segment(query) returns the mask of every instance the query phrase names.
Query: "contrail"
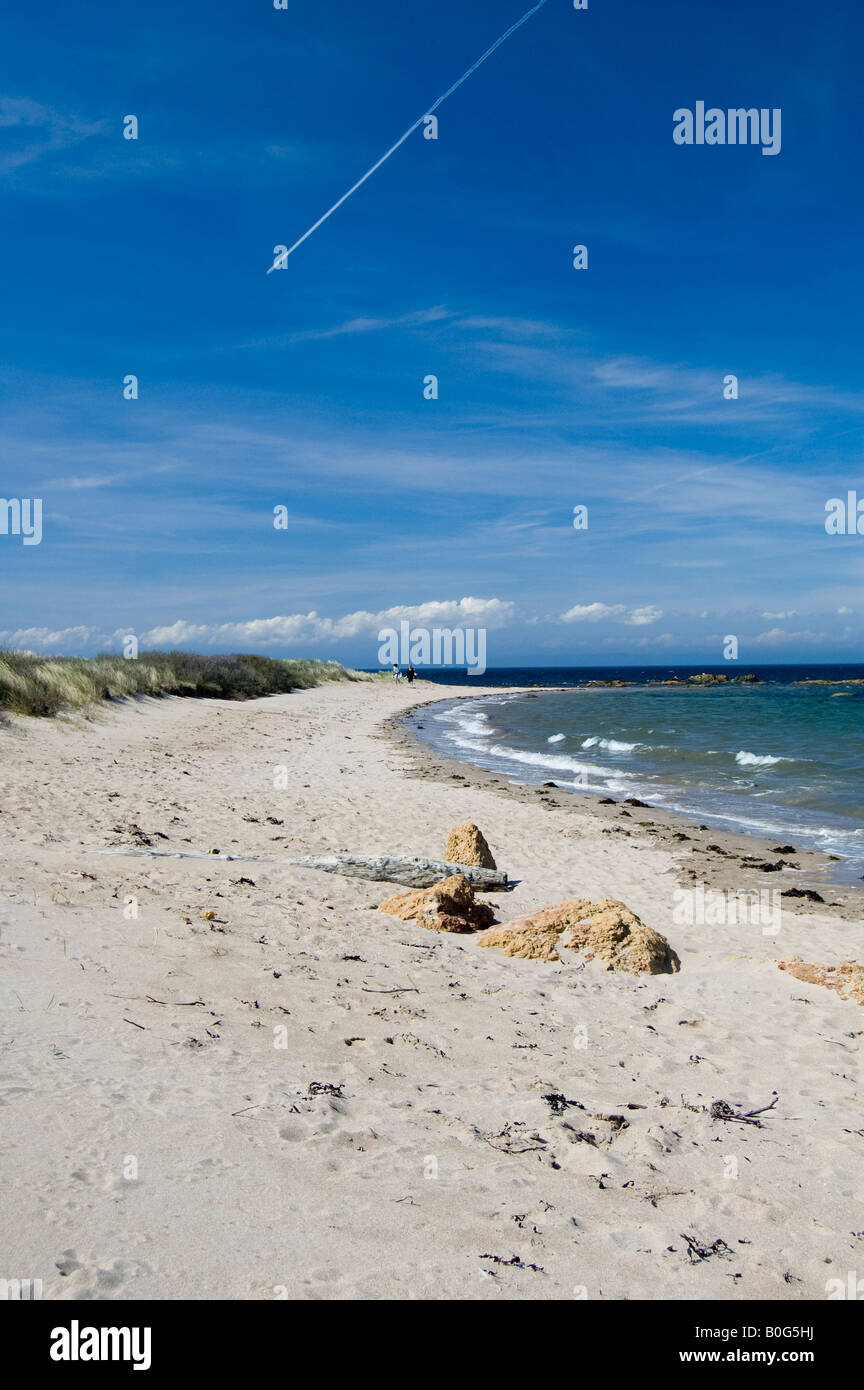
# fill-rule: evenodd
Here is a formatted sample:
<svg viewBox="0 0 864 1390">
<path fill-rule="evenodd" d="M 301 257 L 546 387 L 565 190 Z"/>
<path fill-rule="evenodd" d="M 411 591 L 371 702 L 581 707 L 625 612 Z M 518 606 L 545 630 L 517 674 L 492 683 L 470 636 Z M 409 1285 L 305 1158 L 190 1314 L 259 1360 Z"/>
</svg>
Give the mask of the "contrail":
<svg viewBox="0 0 864 1390">
<path fill-rule="evenodd" d="M 540 0 L 532 8 L 506 30 L 458 80 L 424 112 L 387 152 L 323 215 L 294 244 L 287 252 L 282 253 L 268 269 L 267 274 L 285 263 L 287 259 L 309 237 L 370 178 L 423 123 L 428 115 L 432 114 L 515 32 L 546 4 L 548 0 Z"/>
</svg>

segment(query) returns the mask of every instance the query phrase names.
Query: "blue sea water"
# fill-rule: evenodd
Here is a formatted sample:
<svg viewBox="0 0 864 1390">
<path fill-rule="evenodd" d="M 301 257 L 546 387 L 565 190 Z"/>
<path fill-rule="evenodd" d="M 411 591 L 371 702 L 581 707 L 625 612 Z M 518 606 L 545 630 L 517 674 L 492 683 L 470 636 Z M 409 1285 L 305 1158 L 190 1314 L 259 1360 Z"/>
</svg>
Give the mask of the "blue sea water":
<svg viewBox="0 0 864 1390">
<path fill-rule="evenodd" d="M 619 798 L 633 796 L 713 826 L 780 840 L 842 856 L 837 876 L 855 882 L 864 871 L 864 685 L 799 685 L 806 679 L 841 681 L 864 679 L 864 666 L 748 667 L 760 683 L 684 688 L 651 683 L 708 671 L 731 675 L 729 667 L 512 669 L 486 672 L 481 682 L 499 687 L 500 694 L 444 702 L 419 710 L 409 719 L 422 737 L 447 754 L 528 783 L 553 781 L 563 788 Z M 465 672 L 422 672 L 425 677 L 465 686 Z M 589 685 L 589 681 L 630 681 L 624 689 Z M 511 690 L 518 685 L 536 687 L 527 694 Z"/>
</svg>

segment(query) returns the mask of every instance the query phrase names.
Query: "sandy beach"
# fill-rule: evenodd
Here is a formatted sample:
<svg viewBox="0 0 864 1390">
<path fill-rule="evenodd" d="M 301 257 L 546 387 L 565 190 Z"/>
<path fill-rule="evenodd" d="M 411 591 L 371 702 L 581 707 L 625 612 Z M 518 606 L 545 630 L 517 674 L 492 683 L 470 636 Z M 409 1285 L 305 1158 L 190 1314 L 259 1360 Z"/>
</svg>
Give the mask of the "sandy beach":
<svg viewBox="0 0 864 1390">
<path fill-rule="evenodd" d="M 793 879 L 740 862 L 771 855 L 757 840 L 704 830 L 669 814 L 511 782 L 438 756 L 397 725 L 411 706 L 459 696 L 460 689 L 383 683 L 334 685 L 245 703 L 148 698 L 72 718 L 15 720 L 0 730 L 0 944 L 2 1172 L 5 1197 L 0 1227 L 3 1276 L 43 1280 L 43 1299 L 582 1299 L 825 1299 L 828 1283 L 864 1266 L 862 1007 L 776 968 L 788 956 L 829 964 L 862 958 L 860 890 L 832 886 L 825 856 L 802 854 Z M 576 896 L 620 899 L 671 943 L 681 962 L 679 974 L 629 976 L 570 955 L 559 963 L 512 959 L 465 936 L 431 932 L 374 910 L 395 887 L 291 866 L 292 857 L 357 851 L 442 857 L 449 829 L 473 820 L 517 886 L 486 898 L 501 921 Z M 783 899 L 782 930 L 771 936 L 753 925 L 675 925 L 674 892 L 697 882 L 723 889 L 804 885 L 826 900 Z M 762 1109 L 759 1124 L 711 1116 L 721 1099 L 737 1114 Z"/>
</svg>

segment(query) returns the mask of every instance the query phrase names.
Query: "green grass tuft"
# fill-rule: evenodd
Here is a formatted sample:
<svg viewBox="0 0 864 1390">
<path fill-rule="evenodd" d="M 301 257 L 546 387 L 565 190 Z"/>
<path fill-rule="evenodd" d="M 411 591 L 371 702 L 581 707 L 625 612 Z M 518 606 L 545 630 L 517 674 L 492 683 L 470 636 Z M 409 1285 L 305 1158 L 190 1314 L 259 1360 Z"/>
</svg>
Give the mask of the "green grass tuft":
<svg viewBox="0 0 864 1390">
<path fill-rule="evenodd" d="M 234 654 L 206 656 L 183 652 L 144 652 L 134 661 L 107 655 L 90 659 L 70 657 L 42 657 L 31 653 L 0 650 L 0 712 L 45 717 L 90 706 L 109 699 L 170 695 L 241 700 L 309 688 L 331 681 L 370 681 L 378 677 L 346 668 L 334 661 L 306 660 L 281 660 L 263 656 Z"/>
</svg>

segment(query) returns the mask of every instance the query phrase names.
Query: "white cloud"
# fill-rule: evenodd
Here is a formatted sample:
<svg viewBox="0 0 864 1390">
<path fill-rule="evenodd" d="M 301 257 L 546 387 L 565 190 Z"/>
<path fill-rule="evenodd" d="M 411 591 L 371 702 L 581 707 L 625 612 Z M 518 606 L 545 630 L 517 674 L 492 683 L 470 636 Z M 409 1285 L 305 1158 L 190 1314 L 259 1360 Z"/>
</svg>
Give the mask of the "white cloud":
<svg viewBox="0 0 864 1390">
<path fill-rule="evenodd" d="M 497 629 L 514 619 L 514 603 L 495 598 L 485 599 L 467 596 L 460 599 L 432 601 L 417 605 L 399 605 L 375 612 L 360 610 L 335 618 L 321 616 L 317 611 L 213 624 L 192 622 L 182 619 L 135 634 L 129 627 L 107 633 L 97 628 L 82 625 L 55 630 L 41 626 L 0 632 L 0 645 L 40 652 L 119 650 L 126 634 L 137 635 L 142 649 L 205 648 L 248 650 L 318 641 L 336 641 L 367 636 L 374 642 L 380 630 L 407 621 L 415 627 L 463 627 Z"/>
<path fill-rule="evenodd" d="M 621 605 L 612 606 L 599 602 L 588 605 L 575 605 L 566 612 L 560 615 L 560 621 L 567 622 L 596 621 L 613 617 L 621 611 Z"/>
<path fill-rule="evenodd" d="M 400 605 L 376 612 L 361 610 L 336 618 L 322 617 L 317 611 L 219 624 L 193 624 L 180 619 L 171 625 L 155 627 L 142 635 L 142 646 L 161 648 L 197 643 L 209 646 L 268 646 L 312 640 L 334 641 L 368 635 L 375 638 L 380 628 L 397 626 L 403 620 L 417 627 L 441 626 L 499 628 L 514 617 L 514 606 L 510 601 L 464 597 L 458 600 L 431 601 L 418 605 Z"/>
<path fill-rule="evenodd" d="M 628 625 L 639 626 L 651 624 L 663 616 L 662 610 L 652 605 L 630 609 L 621 604 L 611 605 L 599 602 L 588 605 L 575 605 L 566 612 L 560 615 L 560 620 L 567 623 L 578 622 L 591 622 L 616 619 Z"/>
<path fill-rule="evenodd" d="M 44 627 L 34 627 L 21 629 L 0 631 L 0 644 L 12 650 L 23 650 L 46 651 L 66 645 L 85 646 L 106 645 L 112 640 L 95 628 L 81 625 L 55 630 Z"/>
<path fill-rule="evenodd" d="M 624 620 L 628 625 L 637 626 L 648 625 L 660 619 L 663 615 L 663 611 L 655 606 L 651 605 L 632 610 Z"/>
</svg>

